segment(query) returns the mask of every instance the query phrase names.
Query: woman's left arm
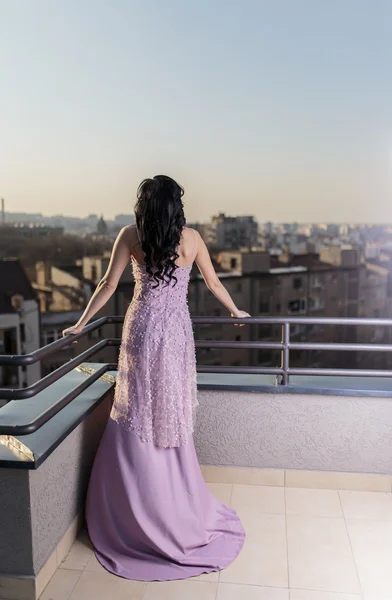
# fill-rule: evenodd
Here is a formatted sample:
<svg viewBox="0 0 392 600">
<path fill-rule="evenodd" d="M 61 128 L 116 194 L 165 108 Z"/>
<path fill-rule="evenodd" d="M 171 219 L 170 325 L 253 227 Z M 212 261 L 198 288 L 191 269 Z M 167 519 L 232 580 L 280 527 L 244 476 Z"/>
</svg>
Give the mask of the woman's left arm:
<svg viewBox="0 0 392 600">
<path fill-rule="evenodd" d="M 116 289 L 120 278 L 124 270 L 130 259 L 131 251 L 129 228 L 124 227 L 119 233 L 114 244 L 108 268 L 104 276 L 98 284 L 81 317 L 75 325 L 62 331 L 63 335 L 75 335 L 81 332 L 83 328 L 96 313 L 105 305 Z"/>
</svg>

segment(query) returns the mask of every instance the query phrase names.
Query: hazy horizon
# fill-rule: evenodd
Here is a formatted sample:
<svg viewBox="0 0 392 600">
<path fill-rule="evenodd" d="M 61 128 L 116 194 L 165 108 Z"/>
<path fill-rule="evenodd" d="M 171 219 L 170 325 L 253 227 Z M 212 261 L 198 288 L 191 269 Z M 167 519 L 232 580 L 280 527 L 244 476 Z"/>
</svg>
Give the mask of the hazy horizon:
<svg viewBox="0 0 392 600">
<path fill-rule="evenodd" d="M 5 197 L 6 211 L 82 216 L 93 213 L 110 218 L 117 214 L 133 212 L 136 189 L 142 179 L 162 172 L 172 176 L 185 187 L 186 220 L 204 222 L 219 211 L 232 215 L 254 215 L 260 221 L 289 222 L 392 222 L 392 39 L 390 33 L 392 2 L 363 0 L 295 0 L 245 1 L 201 0 L 197 3 L 174 0 L 115 0 L 106 4 L 84 0 L 53 3 L 49 0 L 8 2 L 0 0 L 0 80 L 3 86 L 0 101 L 0 197 Z"/>
</svg>

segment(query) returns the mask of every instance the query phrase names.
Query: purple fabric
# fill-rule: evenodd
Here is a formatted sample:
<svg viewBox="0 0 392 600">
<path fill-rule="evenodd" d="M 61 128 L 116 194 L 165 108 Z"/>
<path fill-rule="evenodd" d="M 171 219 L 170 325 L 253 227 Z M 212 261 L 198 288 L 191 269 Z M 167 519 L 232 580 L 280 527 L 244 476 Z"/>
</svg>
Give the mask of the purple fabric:
<svg viewBox="0 0 392 600">
<path fill-rule="evenodd" d="M 182 579 L 223 569 L 235 560 L 243 545 L 245 533 L 236 511 L 217 500 L 210 492 L 204 481 L 198 462 L 192 438 L 187 444 L 174 448 L 159 448 L 152 442 L 142 442 L 139 437 L 129 432 L 110 419 L 107 425 L 96 456 L 89 484 L 86 508 L 86 518 L 89 533 L 98 561 L 112 573 L 132 580 L 155 581 Z"/>
<path fill-rule="evenodd" d="M 178 280 L 176 286 L 160 284 L 156 287 L 143 265 L 134 260 L 135 292 L 124 321 L 114 405 L 94 462 L 87 496 L 86 517 L 89 532 L 99 562 L 110 571 L 125 578 L 145 581 L 181 579 L 223 569 L 235 559 L 243 546 L 245 533 L 235 510 L 221 503 L 211 494 L 202 477 L 193 442 L 193 413 L 197 404 L 195 348 L 191 320 L 187 303 L 187 293 L 191 266 L 177 268 L 174 273 Z"/>
</svg>

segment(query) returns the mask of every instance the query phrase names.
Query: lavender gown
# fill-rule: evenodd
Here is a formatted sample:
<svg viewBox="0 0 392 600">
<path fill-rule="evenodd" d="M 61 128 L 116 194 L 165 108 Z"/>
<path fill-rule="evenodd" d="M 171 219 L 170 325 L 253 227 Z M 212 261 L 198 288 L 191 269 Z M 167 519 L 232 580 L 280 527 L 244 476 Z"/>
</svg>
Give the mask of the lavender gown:
<svg viewBox="0 0 392 600">
<path fill-rule="evenodd" d="M 187 301 L 187 293 L 191 266 L 176 268 L 177 284 L 155 286 L 144 266 L 133 259 L 135 292 L 126 314 L 124 323 L 114 404 L 93 465 L 86 502 L 86 517 L 88 529 L 98 561 L 112 573 L 133 580 L 154 581 L 182 579 L 223 569 L 233 562 L 243 546 L 245 533 L 236 511 L 217 500 L 209 491 L 201 474 L 192 437 L 194 414 L 197 403 L 195 350 L 192 327 Z"/>
</svg>

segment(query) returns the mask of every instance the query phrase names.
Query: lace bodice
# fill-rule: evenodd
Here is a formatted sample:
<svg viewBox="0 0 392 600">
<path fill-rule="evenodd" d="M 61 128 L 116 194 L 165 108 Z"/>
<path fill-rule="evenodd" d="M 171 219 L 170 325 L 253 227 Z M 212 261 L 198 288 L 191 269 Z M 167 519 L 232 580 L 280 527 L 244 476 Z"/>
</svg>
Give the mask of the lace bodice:
<svg viewBox="0 0 392 600">
<path fill-rule="evenodd" d="M 157 283 L 147 272 L 144 264 L 138 263 L 133 257 L 132 264 L 135 281 L 134 295 L 125 317 L 119 359 L 119 367 L 113 407 L 111 416 L 119 424 L 140 437 L 144 441 L 152 441 L 157 445 L 163 447 L 179 446 L 187 442 L 193 431 L 193 412 L 197 405 L 196 390 L 196 369 L 195 350 L 192 325 L 187 302 L 188 287 L 192 266 L 177 267 L 174 273 L 178 282 Z"/>
</svg>

